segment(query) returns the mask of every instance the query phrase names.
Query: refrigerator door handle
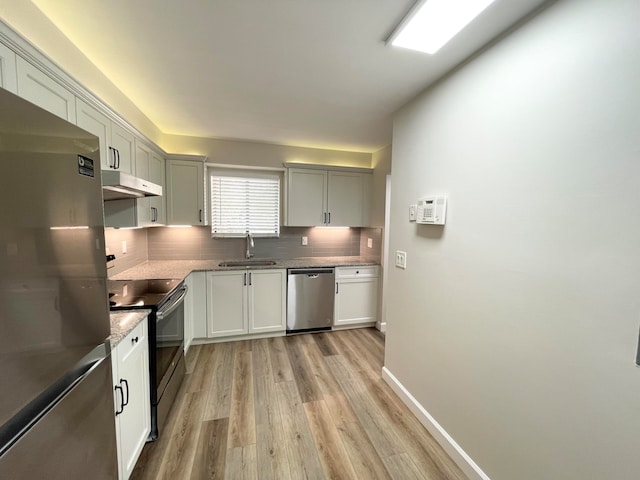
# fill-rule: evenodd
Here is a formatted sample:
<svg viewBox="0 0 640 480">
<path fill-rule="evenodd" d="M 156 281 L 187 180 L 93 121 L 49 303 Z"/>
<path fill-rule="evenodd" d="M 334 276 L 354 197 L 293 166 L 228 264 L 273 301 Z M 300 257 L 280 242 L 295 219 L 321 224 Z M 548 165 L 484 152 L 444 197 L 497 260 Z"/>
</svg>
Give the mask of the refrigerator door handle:
<svg viewBox="0 0 640 480">
<path fill-rule="evenodd" d="M 0 456 L 4 454 L 18 439 L 80 382 L 87 377 L 103 362 L 109 359 L 109 351 L 106 344 L 101 344 L 91 351 L 60 379 L 39 396 L 27 405 L 10 420 L 0 427 Z"/>
</svg>

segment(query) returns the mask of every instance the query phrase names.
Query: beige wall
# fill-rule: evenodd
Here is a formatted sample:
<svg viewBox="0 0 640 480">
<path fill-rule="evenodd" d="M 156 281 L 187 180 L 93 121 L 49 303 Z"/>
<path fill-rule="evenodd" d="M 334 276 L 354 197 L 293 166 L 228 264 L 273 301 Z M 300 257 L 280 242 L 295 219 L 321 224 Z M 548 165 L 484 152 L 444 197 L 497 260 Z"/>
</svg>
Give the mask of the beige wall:
<svg viewBox="0 0 640 480">
<path fill-rule="evenodd" d="M 373 194 L 371 222 L 373 226 L 384 227 L 385 221 L 386 176 L 391 173 L 391 155 L 392 149 L 390 145 L 372 154 L 371 166 L 374 170 L 373 177 Z"/>
<path fill-rule="evenodd" d="M 151 140 L 159 144 L 160 139 L 160 131 L 111 81 L 107 79 L 97 67 L 87 59 L 81 51 L 70 42 L 34 4 L 29 1 L 19 0 L 3 0 L 0 10 L 0 18 L 52 60 L 73 78 L 89 90 Z"/>
<path fill-rule="evenodd" d="M 640 320 L 640 87 L 640 3 L 636 0 L 560 0 L 435 87 L 421 95 L 398 113 L 394 123 L 390 248 L 408 251 L 408 269 L 390 268 L 385 366 L 493 480 L 588 479 L 637 480 L 640 470 L 637 439 L 640 431 L 640 370 L 634 365 Z M 408 223 L 406 206 L 425 194 L 448 194 L 447 224 L 443 227 Z"/>
<path fill-rule="evenodd" d="M 361 167 L 370 168 L 372 154 L 287 146 L 248 141 L 183 136 L 164 134 L 160 146 L 169 153 L 207 155 L 209 163 L 217 163 L 282 168 L 284 162 L 294 162 Z"/>
</svg>

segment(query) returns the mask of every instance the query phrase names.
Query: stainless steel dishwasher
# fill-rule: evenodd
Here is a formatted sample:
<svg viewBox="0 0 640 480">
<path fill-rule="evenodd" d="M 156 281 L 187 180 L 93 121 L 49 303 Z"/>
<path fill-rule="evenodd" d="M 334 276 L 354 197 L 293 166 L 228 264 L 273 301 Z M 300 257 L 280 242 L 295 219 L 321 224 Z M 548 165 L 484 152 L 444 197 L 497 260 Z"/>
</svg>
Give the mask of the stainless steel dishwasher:
<svg viewBox="0 0 640 480">
<path fill-rule="evenodd" d="M 299 333 L 308 331 L 329 330 L 333 326 L 335 275 L 334 268 L 305 268 L 301 269 L 288 269 L 287 314 L 287 334 Z"/>
</svg>

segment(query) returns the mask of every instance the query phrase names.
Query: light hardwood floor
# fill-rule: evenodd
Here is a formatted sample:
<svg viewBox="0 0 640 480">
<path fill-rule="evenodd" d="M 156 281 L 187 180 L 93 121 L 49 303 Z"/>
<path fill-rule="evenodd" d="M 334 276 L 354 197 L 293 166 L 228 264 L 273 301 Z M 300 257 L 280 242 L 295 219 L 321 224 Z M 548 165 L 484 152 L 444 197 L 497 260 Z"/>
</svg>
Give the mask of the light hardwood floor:
<svg viewBox="0 0 640 480">
<path fill-rule="evenodd" d="M 380 377 L 384 354 L 384 338 L 376 329 L 369 328 L 196 346 L 191 348 L 187 357 L 187 375 L 174 405 L 167 425 L 157 442 L 146 445 L 133 474 L 132 479 L 360 479 L 417 479 L 438 480 L 467 478 Z"/>
</svg>

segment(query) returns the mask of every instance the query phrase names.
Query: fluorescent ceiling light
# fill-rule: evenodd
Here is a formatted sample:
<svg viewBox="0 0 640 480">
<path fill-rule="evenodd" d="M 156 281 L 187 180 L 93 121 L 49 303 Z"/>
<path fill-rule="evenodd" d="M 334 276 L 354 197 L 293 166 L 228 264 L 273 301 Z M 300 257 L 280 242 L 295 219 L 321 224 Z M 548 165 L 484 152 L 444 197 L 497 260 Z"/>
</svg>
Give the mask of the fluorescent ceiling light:
<svg viewBox="0 0 640 480">
<path fill-rule="evenodd" d="M 392 45 L 420 51 L 431 54 L 435 53 L 495 0 L 424 0 L 417 4 L 394 32 L 389 41 Z"/>
</svg>

